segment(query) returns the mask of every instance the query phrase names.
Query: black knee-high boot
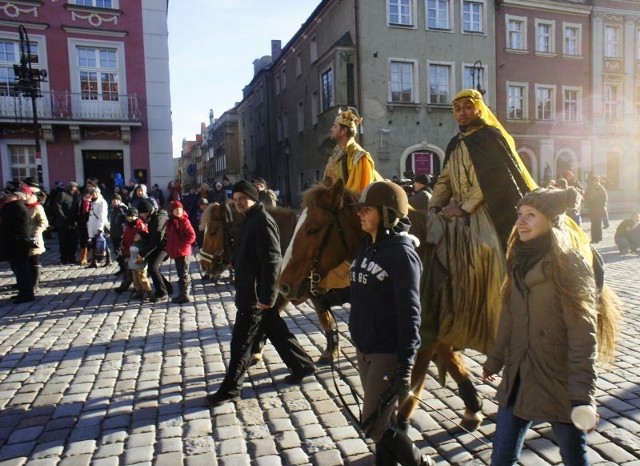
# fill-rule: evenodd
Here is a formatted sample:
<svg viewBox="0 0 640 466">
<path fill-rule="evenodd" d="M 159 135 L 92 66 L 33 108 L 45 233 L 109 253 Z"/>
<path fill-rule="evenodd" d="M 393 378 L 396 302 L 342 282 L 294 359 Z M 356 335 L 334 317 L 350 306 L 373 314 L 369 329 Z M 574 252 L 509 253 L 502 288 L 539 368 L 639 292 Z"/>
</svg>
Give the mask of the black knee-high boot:
<svg viewBox="0 0 640 466">
<path fill-rule="evenodd" d="M 423 455 L 406 433 L 402 432 L 394 426 L 390 426 L 384 433 L 380 442 L 395 458 L 401 466 L 433 466 L 436 464 L 429 455 Z"/>
</svg>

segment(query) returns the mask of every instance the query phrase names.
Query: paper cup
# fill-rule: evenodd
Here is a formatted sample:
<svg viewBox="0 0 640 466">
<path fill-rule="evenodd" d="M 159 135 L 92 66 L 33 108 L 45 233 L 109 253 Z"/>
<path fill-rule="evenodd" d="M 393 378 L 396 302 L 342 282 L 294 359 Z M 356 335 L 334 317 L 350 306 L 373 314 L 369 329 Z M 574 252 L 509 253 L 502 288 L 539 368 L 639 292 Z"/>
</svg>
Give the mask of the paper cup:
<svg viewBox="0 0 640 466">
<path fill-rule="evenodd" d="M 588 431 L 594 428 L 596 423 L 596 411 L 594 407 L 590 405 L 581 405 L 573 408 L 571 414 L 571 419 L 576 428 L 581 430 Z"/>
</svg>

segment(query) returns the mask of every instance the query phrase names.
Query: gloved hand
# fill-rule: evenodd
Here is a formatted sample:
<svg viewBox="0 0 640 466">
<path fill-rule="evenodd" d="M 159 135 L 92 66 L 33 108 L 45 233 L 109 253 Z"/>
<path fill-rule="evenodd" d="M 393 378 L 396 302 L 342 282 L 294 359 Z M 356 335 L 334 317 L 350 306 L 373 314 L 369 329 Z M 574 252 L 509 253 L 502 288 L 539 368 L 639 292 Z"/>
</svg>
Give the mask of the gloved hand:
<svg viewBox="0 0 640 466">
<path fill-rule="evenodd" d="M 383 405 L 390 403 L 396 397 L 402 399 L 409 395 L 411 391 L 410 384 L 411 378 L 412 366 L 410 365 L 399 364 L 396 369 L 396 373 L 391 380 L 389 388 L 379 397 Z"/>
</svg>

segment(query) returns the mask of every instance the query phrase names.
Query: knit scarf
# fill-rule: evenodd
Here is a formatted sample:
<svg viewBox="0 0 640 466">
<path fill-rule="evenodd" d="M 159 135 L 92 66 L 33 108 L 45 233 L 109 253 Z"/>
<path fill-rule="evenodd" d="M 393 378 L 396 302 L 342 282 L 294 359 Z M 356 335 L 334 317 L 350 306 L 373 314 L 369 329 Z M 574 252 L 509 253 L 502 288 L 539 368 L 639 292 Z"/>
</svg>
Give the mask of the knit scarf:
<svg viewBox="0 0 640 466">
<path fill-rule="evenodd" d="M 526 289 L 524 282 L 524 278 L 529 271 L 544 257 L 551 248 L 551 241 L 552 237 L 550 231 L 540 236 L 529 241 L 524 242 L 517 238 L 514 247 L 514 256 L 513 277 L 517 288 L 523 296 Z"/>
</svg>

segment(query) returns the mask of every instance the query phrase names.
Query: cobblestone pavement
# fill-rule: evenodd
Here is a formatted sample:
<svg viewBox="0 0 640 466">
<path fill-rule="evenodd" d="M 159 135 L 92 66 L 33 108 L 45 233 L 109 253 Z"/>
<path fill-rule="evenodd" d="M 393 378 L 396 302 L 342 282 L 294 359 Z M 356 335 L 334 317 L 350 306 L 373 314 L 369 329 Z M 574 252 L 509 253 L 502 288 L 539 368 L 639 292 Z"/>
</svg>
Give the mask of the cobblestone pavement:
<svg viewBox="0 0 640 466">
<path fill-rule="evenodd" d="M 262 364 L 250 368 L 241 401 L 209 409 L 204 396 L 217 389 L 225 371 L 234 316 L 233 286 L 202 283 L 195 263 L 193 267 L 195 302 L 183 306 L 167 303 L 156 305 L 138 303 L 127 293 L 120 295 L 112 291 L 118 283 L 114 267 L 94 269 L 54 265 L 58 260 L 56 240 L 49 240 L 41 290 L 36 302 L 18 305 L 10 303 L 12 275 L 4 263 L 0 273 L 0 464 L 38 466 L 61 465 L 260 465 L 373 465 L 372 444 L 361 437 L 340 406 L 330 368 L 323 366 L 300 386 L 289 387 L 282 381 L 288 370 L 269 344 Z M 618 222 L 613 222 L 598 248 L 606 260 L 609 280 L 626 305 L 619 355 L 611 370 L 601 374 L 597 394 L 602 421 L 589 437 L 590 458 L 595 465 L 640 465 L 640 313 L 639 256 L 620 256 L 613 245 L 613 233 Z M 414 416 L 410 433 L 424 451 L 433 454 L 439 465 L 488 465 L 495 412 L 494 387 L 478 381 L 487 418 L 475 437 L 461 431 L 456 424 L 462 405 L 450 381 L 443 389 L 431 377 L 422 397 L 426 404 Z M 313 310 L 305 304 L 285 309 L 287 323 L 311 356 L 317 358 L 325 342 Z M 560 464 L 560 458 L 548 425 L 537 425 L 528 435 L 521 461 L 524 466 Z M 348 381 L 359 388 L 353 347 L 348 343 L 347 310 L 337 310 L 342 343 L 340 365 Z M 483 355 L 468 351 L 464 355 L 476 379 L 480 378 Z M 340 382 L 341 391 L 346 394 L 349 389 Z"/>
</svg>

